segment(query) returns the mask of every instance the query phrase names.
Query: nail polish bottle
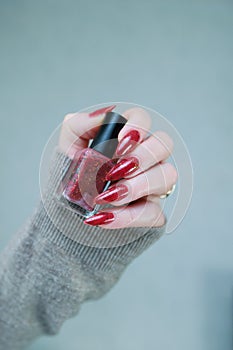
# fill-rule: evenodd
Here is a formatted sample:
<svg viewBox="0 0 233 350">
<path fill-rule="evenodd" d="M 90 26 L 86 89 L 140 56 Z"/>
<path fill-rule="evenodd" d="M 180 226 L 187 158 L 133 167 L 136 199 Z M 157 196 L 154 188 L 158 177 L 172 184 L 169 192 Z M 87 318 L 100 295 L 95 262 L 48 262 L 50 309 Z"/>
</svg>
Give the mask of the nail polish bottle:
<svg viewBox="0 0 233 350">
<path fill-rule="evenodd" d="M 66 173 L 62 182 L 62 199 L 69 208 L 85 217 L 86 218 L 91 216 L 98 210 L 99 206 L 95 204 L 95 200 L 96 196 L 106 190 L 110 186 L 110 181 L 107 182 L 105 178 L 107 174 L 115 164 L 113 157 L 118 145 L 118 134 L 127 121 L 124 117 L 117 113 L 113 112 L 108 112 L 96 136 L 89 147 L 76 153 Z"/>
</svg>

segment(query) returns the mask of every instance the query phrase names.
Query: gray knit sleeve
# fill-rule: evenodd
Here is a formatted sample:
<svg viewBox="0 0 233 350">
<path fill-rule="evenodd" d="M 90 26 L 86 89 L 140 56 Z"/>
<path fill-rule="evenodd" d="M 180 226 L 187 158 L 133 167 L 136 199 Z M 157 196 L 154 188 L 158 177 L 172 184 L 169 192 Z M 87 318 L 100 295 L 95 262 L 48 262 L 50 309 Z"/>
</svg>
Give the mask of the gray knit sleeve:
<svg viewBox="0 0 233 350">
<path fill-rule="evenodd" d="M 85 301 L 98 298 L 105 294 L 117 281 L 128 264 L 154 242 L 160 238 L 164 231 L 164 227 L 158 228 L 130 228 L 119 230 L 106 230 L 96 227 L 91 227 L 84 224 L 82 218 L 70 211 L 61 204 L 57 196 L 57 187 L 71 160 L 56 150 L 52 160 L 51 175 L 42 198 L 34 212 L 22 229 L 18 232 L 0 257 L 0 350 L 8 350 L 22 349 L 37 337 L 45 334 L 52 335 L 57 333 L 65 321 L 78 313 L 81 304 Z"/>
</svg>

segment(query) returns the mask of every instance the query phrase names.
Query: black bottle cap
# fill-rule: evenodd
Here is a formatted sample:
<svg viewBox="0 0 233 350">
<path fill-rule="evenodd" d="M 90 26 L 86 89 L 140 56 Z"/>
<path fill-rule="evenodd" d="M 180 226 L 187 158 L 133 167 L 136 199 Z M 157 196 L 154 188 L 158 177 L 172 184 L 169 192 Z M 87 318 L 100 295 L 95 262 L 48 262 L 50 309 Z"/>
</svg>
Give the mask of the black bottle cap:
<svg viewBox="0 0 233 350">
<path fill-rule="evenodd" d="M 123 128 L 127 121 L 127 119 L 115 112 L 108 112 L 105 117 L 103 123 L 98 132 L 96 136 L 93 140 L 90 146 L 90 148 L 94 149 L 109 158 L 112 158 L 116 150 L 118 143 L 118 135 L 122 128 Z"/>
</svg>

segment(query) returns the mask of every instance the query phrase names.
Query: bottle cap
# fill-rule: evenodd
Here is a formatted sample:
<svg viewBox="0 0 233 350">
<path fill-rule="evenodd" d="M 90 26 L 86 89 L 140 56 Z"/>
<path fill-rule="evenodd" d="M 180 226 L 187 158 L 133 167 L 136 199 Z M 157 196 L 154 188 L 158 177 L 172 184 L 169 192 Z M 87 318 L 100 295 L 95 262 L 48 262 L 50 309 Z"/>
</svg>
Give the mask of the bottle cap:
<svg viewBox="0 0 233 350">
<path fill-rule="evenodd" d="M 115 152 L 118 145 L 118 135 L 122 128 L 123 128 L 127 121 L 127 119 L 115 112 L 108 112 L 105 117 L 103 123 L 98 132 L 96 136 L 93 140 L 90 146 L 90 148 L 94 149 L 109 158 L 112 158 Z"/>
</svg>

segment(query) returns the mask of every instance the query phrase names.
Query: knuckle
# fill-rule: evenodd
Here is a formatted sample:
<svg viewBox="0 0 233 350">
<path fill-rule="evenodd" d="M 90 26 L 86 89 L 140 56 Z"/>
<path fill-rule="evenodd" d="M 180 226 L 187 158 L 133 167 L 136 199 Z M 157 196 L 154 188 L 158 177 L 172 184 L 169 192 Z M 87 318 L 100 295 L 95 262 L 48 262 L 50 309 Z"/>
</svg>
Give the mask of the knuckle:
<svg viewBox="0 0 233 350">
<path fill-rule="evenodd" d="M 166 152 L 169 154 L 171 154 L 174 148 L 174 144 L 173 140 L 166 132 L 162 131 L 157 131 L 154 135 L 162 144 L 166 149 Z"/>
<path fill-rule="evenodd" d="M 171 163 L 168 163 L 164 164 L 166 170 L 166 174 L 168 178 L 168 181 L 166 182 L 174 184 L 177 182 L 178 177 L 178 173 L 175 167 Z"/>
<path fill-rule="evenodd" d="M 140 107 L 135 107 L 131 109 L 133 110 L 131 111 L 137 112 L 135 113 L 148 114 L 144 108 Z"/>
<path fill-rule="evenodd" d="M 142 117 L 144 122 L 147 121 L 151 121 L 151 119 L 150 115 L 144 108 L 140 107 L 134 107 L 129 110 L 128 109 L 128 114 L 136 115 L 140 115 L 141 119 Z"/>
<path fill-rule="evenodd" d="M 164 213 L 161 211 L 163 210 L 161 210 L 158 218 L 156 224 L 158 227 L 163 226 L 165 224 L 166 220 Z"/>
<path fill-rule="evenodd" d="M 74 116 L 74 113 L 67 113 L 64 117 L 63 122 L 66 122 Z"/>
</svg>

